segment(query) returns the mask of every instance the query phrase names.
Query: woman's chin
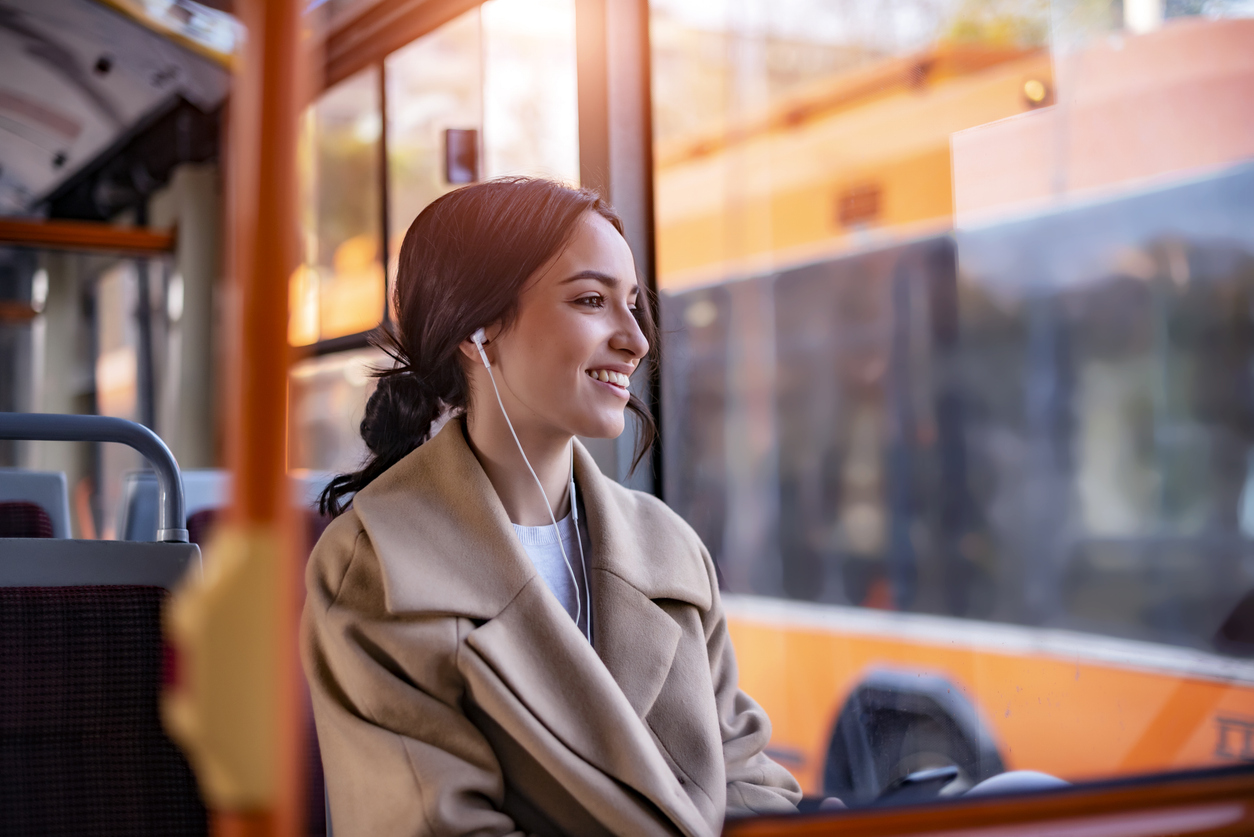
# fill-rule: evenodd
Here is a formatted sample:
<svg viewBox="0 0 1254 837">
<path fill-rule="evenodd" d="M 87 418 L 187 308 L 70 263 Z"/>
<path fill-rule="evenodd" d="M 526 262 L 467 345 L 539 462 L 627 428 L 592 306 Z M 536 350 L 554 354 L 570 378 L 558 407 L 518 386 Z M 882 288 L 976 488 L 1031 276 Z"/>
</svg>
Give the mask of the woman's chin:
<svg viewBox="0 0 1254 837">
<path fill-rule="evenodd" d="M 586 438 L 607 439 L 614 439 L 622 435 L 625 428 L 625 420 L 621 412 L 614 416 L 598 416 L 582 423 L 576 434 Z"/>
</svg>

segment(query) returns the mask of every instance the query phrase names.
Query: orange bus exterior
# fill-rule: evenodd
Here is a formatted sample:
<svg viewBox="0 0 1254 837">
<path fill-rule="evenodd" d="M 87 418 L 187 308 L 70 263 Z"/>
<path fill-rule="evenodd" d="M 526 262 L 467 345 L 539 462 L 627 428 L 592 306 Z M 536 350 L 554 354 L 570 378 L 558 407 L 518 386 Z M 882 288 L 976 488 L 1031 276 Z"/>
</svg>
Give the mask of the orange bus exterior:
<svg viewBox="0 0 1254 837">
<path fill-rule="evenodd" d="M 773 722 L 772 752 L 794 772 L 807 794 L 821 794 L 824 763 L 833 727 L 847 696 L 869 670 L 888 669 L 941 675 L 973 702 L 1007 769 L 1037 769 L 1075 782 L 1119 775 L 1237 764 L 1254 760 L 1254 663 L 1169 646 L 1063 631 L 749 597 L 727 596 L 729 627 L 738 655 L 742 688 L 764 706 Z"/>
<path fill-rule="evenodd" d="M 1083 137 L 1055 137 L 1064 116 L 1052 112 L 1054 68 L 1047 52 L 968 48 L 950 45 L 836 80 L 725 136 L 659 148 L 657 163 L 657 232 L 659 287 L 672 292 L 832 258 L 872 246 L 948 231 L 965 211 L 986 217 L 1039 204 L 1047 163 L 1012 153 L 1016 142 L 1026 153 L 1070 138 L 1075 154 L 1094 145 Z M 1073 781 L 1254 762 L 1254 663 L 1166 645 L 1074 632 L 728 594 L 726 601 L 743 686 L 773 718 L 772 754 L 793 771 L 808 794 L 823 793 L 825 763 L 842 706 L 868 672 L 885 670 L 942 676 L 970 701 L 1008 770 L 1031 768 Z M 1188 20 L 1136 41 L 1098 44 L 1088 59 L 1110 71 L 1070 111 L 1072 130 L 1100 134 L 1100 123 L 1124 99 L 1115 126 L 1134 134 L 1183 102 L 1209 102 L 1215 119 L 1195 129 L 1209 132 L 1202 143 L 1182 124 L 1160 160 L 1120 145 L 1121 182 L 1072 183 L 1075 189 L 1126 189 L 1155 177 L 1239 162 L 1254 153 L 1246 123 L 1250 111 L 1218 100 L 1254 81 L 1253 22 Z M 841 200 L 860 190 L 876 195 L 868 217 L 856 224 L 842 223 Z M 1174 82 L 1166 75 L 1182 63 L 1203 68 Z M 1032 102 L 1023 96 L 1027 82 L 1039 82 L 1044 97 Z M 910 85 L 910 67 L 927 67 L 926 79 Z M 1109 82 L 1127 76 L 1124 89 Z M 1110 172 L 1109 160 L 1093 170 Z"/>
</svg>

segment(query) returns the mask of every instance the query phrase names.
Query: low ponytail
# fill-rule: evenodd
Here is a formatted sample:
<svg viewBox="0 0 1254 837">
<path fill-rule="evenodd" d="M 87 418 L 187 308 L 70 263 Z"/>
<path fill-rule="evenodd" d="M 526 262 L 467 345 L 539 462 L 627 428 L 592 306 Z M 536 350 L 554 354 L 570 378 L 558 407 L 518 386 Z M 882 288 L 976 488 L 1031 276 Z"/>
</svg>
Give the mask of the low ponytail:
<svg viewBox="0 0 1254 837">
<path fill-rule="evenodd" d="M 569 238 L 579 218 L 588 210 L 600 214 L 622 234 L 621 220 L 595 192 L 537 178 L 503 178 L 451 191 L 428 205 L 411 224 L 402 244 L 394 293 L 397 327 L 380 327 L 371 341 L 392 358 L 392 366 L 371 371 L 380 381 L 367 403 L 360 430 L 369 452 L 361 470 L 335 477 L 319 497 L 320 512 L 338 517 L 351 501 L 351 497 L 426 441 L 433 423 L 444 413 L 467 408 L 468 387 L 459 346 L 475 329 L 497 323 L 507 327 L 516 315 L 519 297 L 529 278 L 550 261 Z M 647 408 L 632 395 L 629 407 L 641 420 L 635 460 L 639 462 L 657 431 Z M 653 353 L 658 343 L 649 305 L 640 305 L 638 318 Z"/>
<path fill-rule="evenodd" d="M 336 476 L 328 485 L 319 498 L 319 511 L 325 515 L 337 516 L 343 512 L 347 499 L 427 440 L 429 429 L 441 412 L 441 401 L 418 381 L 414 373 L 390 371 L 379 378 L 378 384 L 367 402 L 359 430 L 371 456 L 360 471 Z"/>
</svg>

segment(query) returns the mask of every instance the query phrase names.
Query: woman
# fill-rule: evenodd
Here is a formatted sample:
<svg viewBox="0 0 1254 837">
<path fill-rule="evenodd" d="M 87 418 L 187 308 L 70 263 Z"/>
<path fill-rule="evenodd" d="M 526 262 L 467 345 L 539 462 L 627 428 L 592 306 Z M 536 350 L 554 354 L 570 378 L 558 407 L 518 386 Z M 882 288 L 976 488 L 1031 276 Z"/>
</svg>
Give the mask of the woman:
<svg viewBox="0 0 1254 837">
<path fill-rule="evenodd" d="M 657 342 L 618 217 L 596 195 L 542 180 L 508 179 L 468 187 L 440 197 L 418 216 L 403 241 L 396 292 L 398 330 L 383 341 L 397 365 L 383 372 L 360 429 L 371 453 L 362 470 L 335 479 L 322 497 L 325 509 L 337 515 L 309 559 L 303 647 L 336 836 L 397 834 L 717 834 L 726 815 L 793 812 L 801 791 L 792 777 L 763 753 L 771 732 L 766 714 L 737 687 L 737 672 L 711 559 L 694 532 L 660 501 L 605 478 L 575 437 L 612 438 L 622 434 L 625 408 L 640 417 L 637 463 L 653 437 L 653 421 L 625 385 Z"/>
</svg>

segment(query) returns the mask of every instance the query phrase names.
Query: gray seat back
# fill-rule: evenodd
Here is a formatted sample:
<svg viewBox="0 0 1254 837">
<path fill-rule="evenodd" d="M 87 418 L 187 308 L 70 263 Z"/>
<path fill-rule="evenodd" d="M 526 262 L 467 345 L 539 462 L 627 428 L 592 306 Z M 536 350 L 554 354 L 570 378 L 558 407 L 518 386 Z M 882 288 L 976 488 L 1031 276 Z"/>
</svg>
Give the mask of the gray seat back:
<svg viewBox="0 0 1254 837">
<path fill-rule="evenodd" d="M 160 587 L 171 591 L 189 571 L 200 572 L 200 551 L 198 545 L 187 543 L 145 543 L 59 539 L 2 539 L 0 543 L 0 587 L 45 587 L 119 585 Z"/>
<path fill-rule="evenodd" d="M 47 513 L 52 523 L 53 537 L 62 539 L 71 537 L 70 515 L 66 477 L 63 473 L 10 468 L 0 468 L 0 502 L 13 501 L 26 501 L 37 505 Z"/>
</svg>

